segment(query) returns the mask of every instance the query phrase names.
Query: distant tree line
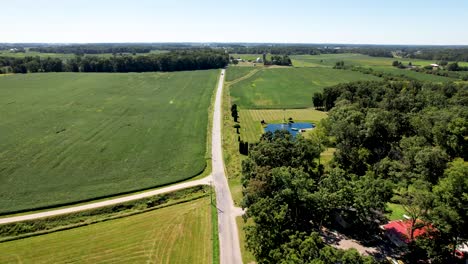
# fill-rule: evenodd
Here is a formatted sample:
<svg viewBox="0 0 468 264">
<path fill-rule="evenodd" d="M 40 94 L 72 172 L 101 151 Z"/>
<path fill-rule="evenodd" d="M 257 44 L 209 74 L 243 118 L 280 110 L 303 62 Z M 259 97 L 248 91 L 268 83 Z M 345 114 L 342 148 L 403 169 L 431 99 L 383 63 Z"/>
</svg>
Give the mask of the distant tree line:
<svg viewBox="0 0 468 264">
<path fill-rule="evenodd" d="M 330 47 L 330 48 L 311 46 L 260 46 L 244 47 L 236 47 L 230 48 L 230 53 L 247 54 L 262 54 L 267 53 L 277 55 L 312 55 L 327 54 L 350 53 L 359 53 L 377 57 L 393 57 L 391 49 L 375 47 Z"/>
<path fill-rule="evenodd" d="M 110 53 L 114 54 L 121 53 L 148 53 L 151 51 L 151 47 L 145 46 L 112 46 L 104 45 L 106 46 L 100 45 L 61 45 L 63 46 L 41 47 L 37 47 L 28 49 L 33 52 L 48 53 L 52 53 L 75 54 L 79 55 L 86 54 L 97 54 Z"/>
<path fill-rule="evenodd" d="M 442 48 L 412 48 L 404 49 L 401 53 L 402 56 L 410 58 L 430 60 L 441 61 L 461 61 L 468 62 L 468 47 L 450 48 L 446 48 L 440 47 Z"/>
<path fill-rule="evenodd" d="M 189 51 L 175 51 L 156 55 L 140 56 L 131 56 L 127 55 L 121 56 L 104 57 L 96 56 L 77 56 L 71 59 L 63 60 L 56 58 L 40 58 L 40 56 L 19 58 L 11 57 L 0 57 L 0 70 L 2 67 L 4 72 L 22 73 L 45 72 L 140 72 L 197 70 L 220 68 L 225 67 L 229 61 L 228 55 L 221 51 L 209 50 L 191 50 Z"/>
</svg>

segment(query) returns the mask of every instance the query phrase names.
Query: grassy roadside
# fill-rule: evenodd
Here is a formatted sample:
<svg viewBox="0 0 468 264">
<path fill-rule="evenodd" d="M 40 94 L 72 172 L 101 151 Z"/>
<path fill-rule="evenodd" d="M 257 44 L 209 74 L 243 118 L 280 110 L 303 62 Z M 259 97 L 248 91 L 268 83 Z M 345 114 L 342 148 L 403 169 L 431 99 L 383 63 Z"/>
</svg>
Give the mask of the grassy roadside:
<svg viewBox="0 0 468 264">
<path fill-rule="evenodd" d="M 213 257 L 212 246 L 211 208 L 209 194 L 205 196 L 172 206 L 167 206 L 163 208 L 143 213 L 59 232 L 7 242 L 0 243 L 0 263 L 201 263 L 210 263 Z"/>
<path fill-rule="evenodd" d="M 216 196 L 213 188 L 212 187 L 210 196 L 211 212 L 211 217 L 212 235 L 212 239 L 211 237 L 212 242 L 213 252 L 212 257 L 213 255 L 212 262 L 214 264 L 219 264 L 220 262 L 220 248 L 219 241 L 218 220 L 218 215 L 216 203 Z"/>
<path fill-rule="evenodd" d="M 173 205 L 183 203 L 204 197 L 209 195 L 209 186 L 196 186 L 190 188 L 142 199 L 105 207 L 79 212 L 51 217 L 0 225 L 0 242 L 8 241 L 56 232 L 89 225 L 110 220 L 121 218 L 154 210 Z"/>
</svg>

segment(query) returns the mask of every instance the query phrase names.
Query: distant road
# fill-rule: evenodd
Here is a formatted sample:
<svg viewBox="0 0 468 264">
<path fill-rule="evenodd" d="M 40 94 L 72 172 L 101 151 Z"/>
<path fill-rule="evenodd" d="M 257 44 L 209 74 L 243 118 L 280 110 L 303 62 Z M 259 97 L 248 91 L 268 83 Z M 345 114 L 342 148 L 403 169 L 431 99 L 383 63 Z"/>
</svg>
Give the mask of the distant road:
<svg viewBox="0 0 468 264">
<path fill-rule="evenodd" d="M 219 238 L 220 242 L 220 260 L 221 264 L 237 264 L 242 262 L 239 240 L 238 230 L 235 218 L 243 212 L 238 208 L 235 208 L 230 191 L 225 173 L 224 161 L 222 154 L 222 136 L 221 132 L 222 118 L 222 94 L 225 72 L 223 68 L 219 81 L 216 96 L 213 119 L 212 144 L 212 175 L 216 193 L 216 197 L 218 212 Z"/>
<path fill-rule="evenodd" d="M 15 222 L 36 219 L 46 217 L 56 216 L 58 215 L 72 213 L 113 205 L 140 199 L 157 195 L 178 190 L 200 185 L 209 185 L 212 181 L 211 175 L 204 178 L 198 180 L 186 182 L 181 183 L 155 190 L 140 193 L 113 199 L 82 205 L 42 212 L 17 216 L 12 217 L 0 218 L 0 224 L 12 223 Z"/>
</svg>

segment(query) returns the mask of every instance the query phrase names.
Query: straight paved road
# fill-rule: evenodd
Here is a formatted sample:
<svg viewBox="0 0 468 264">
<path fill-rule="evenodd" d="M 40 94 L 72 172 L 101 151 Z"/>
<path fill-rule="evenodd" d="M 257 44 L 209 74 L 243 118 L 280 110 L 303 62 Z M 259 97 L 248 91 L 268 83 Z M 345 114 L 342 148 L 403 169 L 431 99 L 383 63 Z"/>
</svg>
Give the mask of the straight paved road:
<svg viewBox="0 0 468 264">
<path fill-rule="evenodd" d="M 4 218 L 0 218 L 0 224 L 12 223 L 15 222 L 35 219 L 54 216 L 64 214 L 72 213 L 117 204 L 149 197 L 160 194 L 174 191 L 191 187 L 201 185 L 209 185 L 212 181 L 211 175 L 204 178 L 197 180 L 193 181 L 185 182 L 178 184 L 155 190 L 143 192 L 141 193 L 103 201 L 77 206 L 54 210 L 37 213 Z"/>
<path fill-rule="evenodd" d="M 239 215 L 239 209 L 234 207 L 234 205 L 226 177 L 223 157 L 222 152 L 222 136 L 221 132 L 222 120 L 222 94 L 225 71 L 223 68 L 218 84 L 214 109 L 212 139 L 212 175 L 216 193 L 216 197 L 218 212 L 219 238 L 220 242 L 220 259 L 221 264 L 235 264 L 242 263 L 237 225 L 235 220 L 235 216 Z"/>
</svg>

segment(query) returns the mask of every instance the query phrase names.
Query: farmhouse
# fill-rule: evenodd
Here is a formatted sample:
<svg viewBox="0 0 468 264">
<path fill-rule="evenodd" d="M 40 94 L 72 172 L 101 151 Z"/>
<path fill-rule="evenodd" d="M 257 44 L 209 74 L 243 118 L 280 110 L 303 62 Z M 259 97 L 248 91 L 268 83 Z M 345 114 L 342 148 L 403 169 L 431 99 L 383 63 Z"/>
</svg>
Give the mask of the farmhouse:
<svg viewBox="0 0 468 264">
<path fill-rule="evenodd" d="M 256 60 L 256 63 L 263 63 L 263 61 L 259 56 Z"/>
<path fill-rule="evenodd" d="M 395 221 L 391 221 L 385 225 L 381 226 L 384 231 L 386 236 L 398 247 L 403 247 L 407 245 L 411 240 L 411 220 L 397 220 Z M 418 237 L 427 233 L 429 226 L 423 226 L 422 228 L 418 228 L 414 230 L 413 237 L 414 238 Z"/>
</svg>

